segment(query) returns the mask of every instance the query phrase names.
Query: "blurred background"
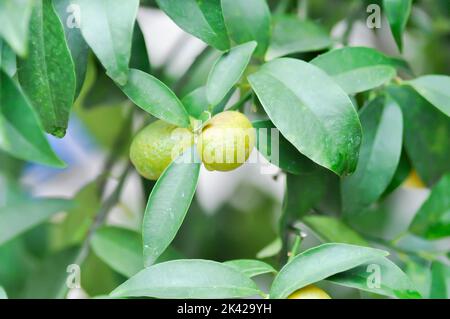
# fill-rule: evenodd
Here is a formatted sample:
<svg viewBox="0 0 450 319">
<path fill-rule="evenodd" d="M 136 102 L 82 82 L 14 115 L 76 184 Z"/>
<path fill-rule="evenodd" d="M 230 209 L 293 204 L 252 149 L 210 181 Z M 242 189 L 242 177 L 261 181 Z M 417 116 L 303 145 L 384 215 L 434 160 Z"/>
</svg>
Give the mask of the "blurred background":
<svg viewBox="0 0 450 319">
<path fill-rule="evenodd" d="M 0 206 L 27 197 L 77 198 L 88 226 L 99 206 L 100 200 L 94 195 L 99 175 L 106 181 L 106 192 L 101 196 L 108 197 L 116 186 L 126 161 L 128 146 L 140 123 L 151 121 L 150 116 L 137 110 L 105 75 L 98 62 L 91 56 L 84 86 L 71 117 L 68 132 L 62 140 L 48 136 L 55 151 L 69 166 L 64 169 L 54 169 L 35 164 L 23 163 L 0 152 Z M 172 253 L 177 257 L 210 259 L 220 261 L 241 258 L 267 257 L 275 266 L 279 261 L 271 257 L 277 250 L 277 223 L 281 210 L 286 180 L 285 174 L 274 166 L 271 174 L 262 174 L 260 164 L 248 163 L 234 171 L 225 173 L 202 170 L 196 195 L 182 227 L 175 240 Z M 138 19 L 148 54 L 147 64 L 151 71 L 175 90 L 180 97 L 203 85 L 213 62 L 221 54 L 180 29 L 163 12 L 152 6 L 152 1 L 147 1 L 150 5 L 140 9 Z M 68 216 L 67 212 L 53 216 L 51 221 L 29 231 L 25 235 L 0 246 L 0 282 L 12 297 L 45 296 L 54 280 L 48 280 L 63 257 L 59 256 L 42 264 L 39 260 L 76 240 L 79 235 L 69 228 L 53 227 L 62 223 Z M 440 7 L 447 8 L 448 1 L 423 1 L 424 6 L 414 6 L 405 37 L 403 57 L 409 62 L 415 74 L 450 74 L 450 22 L 447 14 Z M 308 16 L 326 27 L 339 48 L 344 38 L 348 45 L 374 47 L 390 55 L 399 55 L 385 18 L 380 29 L 368 29 L 365 22 L 368 15 L 363 8 L 376 1 L 317 1 L 310 1 Z M 414 214 L 429 194 L 429 190 L 419 185 L 402 185 L 383 201 L 383 219 L 378 216 L 371 221 L 355 222 L 361 232 L 381 240 L 393 240 L 406 230 Z M 152 183 L 143 180 L 132 170 L 125 180 L 122 193 L 108 216 L 107 223 L 139 231 L 144 208 Z M 91 252 L 82 268 L 82 289 L 73 289 L 68 297 L 75 298 L 107 294 L 124 280 Z M 428 273 L 420 270 L 423 265 L 402 255 L 393 257 L 406 265 L 410 274 L 417 275 L 416 281 L 425 283 Z M 364 293 L 327 284 L 326 288 L 333 297 L 367 297 Z M 321 240 L 304 225 L 300 225 L 306 236 L 302 249 L 318 244 Z M 327 198 L 340 198 L 331 180 L 327 186 Z M 260 117 L 257 109 L 250 103 L 245 108 L 250 118 Z M 433 243 L 434 247 L 450 247 L 449 241 Z M 120 159 L 113 165 L 109 163 L 112 152 Z M 339 214 L 339 208 L 323 207 L 333 214 Z M 263 276 L 260 281 L 263 286 L 267 280 Z M 64 268 L 60 276 L 66 275 Z M 36 274 L 30 278 L 30 271 Z"/>
</svg>

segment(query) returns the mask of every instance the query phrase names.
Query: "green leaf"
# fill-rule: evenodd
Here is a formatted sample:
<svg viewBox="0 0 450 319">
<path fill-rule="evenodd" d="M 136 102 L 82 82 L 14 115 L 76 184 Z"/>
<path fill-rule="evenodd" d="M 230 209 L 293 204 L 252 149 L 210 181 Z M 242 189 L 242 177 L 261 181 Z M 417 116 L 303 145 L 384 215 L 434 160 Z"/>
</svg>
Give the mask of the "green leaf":
<svg viewBox="0 0 450 319">
<path fill-rule="evenodd" d="M 225 24 L 223 18 L 221 5 L 219 0 L 200 1 L 196 0 L 185 0 L 181 1 L 177 0 L 156 0 L 159 6 L 180 28 L 204 41 L 208 44 L 220 50 L 227 50 L 229 47 L 229 41 Z"/>
<path fill-rule="evenodd" d="M 38 199 L 32 200 L 15 204 L 0 208 L 0 245 L 28 230 L 40 224 L 56 213 L 69 209 L 72 203 L 71 201 L 59 199 Z"/>
<path fill-rule="evenodd" d="M 123 92 L 138 106 L 147 112 L 160 119 L 178 126 L 183 127 L 189 126 L 189 116 L 180 100 L 177 97 L 167 86 L 156 78 L 144 72 L 135 69 L 131 69 L 129 75 L 129 79 L 126 85 L 122 87 Z"/>
<path fill-rule="evenodd" d="M 22 297 L 23 288 L 27 277 L 36 265 L 36 264 L 28 252 L 23 239 L 19 237 L 1 245 L 0 250 L 0 264 L 2 265 L 0 269 L 0 280 L 1 284 L 8 294 L 8 298 L 17 298 Z"/>
<path fill-rule="evenodd" d="M 449 295 L 448 293 L 447 282 L 448 280 L 450 283 L 450 268 L 444 264 L 438 261 L 434 261 L 431 266 L 431 281 L 430 294 L 429 298 L 436 299 L 448 299 Z"/>
<path fill-rule="evenodd" d="M 213 107 L 210 104 L 207 99 L 206 92 L 206 86 L 201 86 L 183 97 L 182 102 L 185 108 L 189 115 L 195 118 L 200 120 L 205 121 L 209 119 L 211 115 L 214 115 L 223 111 L 229 100 L 235 91 L 234 89 L 231 89 L 226 95 L 218 104 Z M 209 109 L 212 107 L 212 110 Z"/>
<path fill-rule="evenodd" d="M 251 278 L 252 277 L 268 273 L 277 273 L 277 271 L 270 265 L 264 262 L 258 260 L 246 259 L 239 259 L 235 260 L 230 260 L 223 263 L 243 273 Z"/>
<path fill-rule="evenodd" d="M 94 252 L 98 256 L 115 270 L 126 277 L 130 277 L 134 275 L 139 271 L 144 268 L 142 253 L 142 238 L 140 234 L 134 231 L 123 228 L 107 226 L 97 230 L 92 239 L 91 245 Z"/>
<path fill-rule="evenodd" d="M 300 174 L 312 172 L 318 168 L 318 166 L 301 153 L 279 133 L 279 131 L 270 120 L 262 120 L 258 121 L 254 121 L 252 124 L 257 133 L 257 147 L 260 153 L 271 163 L 277 166 L 287 172 L 293 174 Z"/>
<path fill-rule="evenodd" d="M 74 197 L 73 200 L 75 203 L 74 207 L 68 210 L 66 215 L 60 223 L 52 224 L 52 227 L 50 231 L 50 240 L 53 250 L 61 250 L 81 243 L 85 238 L 89 229 L 94 221 L 95 216 L 99 211 L 101 204 L 100 182 L 97 179 L 81 188 Z"/>
<path fill-rule="evenodd" d="M 6 292 L 2 286 L 0 286 L 0 299 L 8 299 L 8 297 L 6 293 Z"/>
<path fill-rule="evenodd" d="M 131 109 L 135 107 L 126 102 L 122 102 L 117 104 L 101 105 L 90 109 L 80 106 L 76 108 L 76 114 L 83 124 L 89 134 L 98 145 L 108 151 L 115 147 L 115 151 L 117 155 L 129 152 L 129 142 L 131 142 L 133 136 L 132 119 L 130 115 Z M 121 142 L 117 142 L 119 138 Z"/>
<path fill-rule="evenodd" d="M 277 237 L 276 239 L 263 248 L 257 253 L 256 257 L 260 259 L 272 257 L 276 255 L 281 251 L 282 247 L 282 242 L 281 238 Z"/>
<path fill-rule="evenodd" d="M 407 151 L 403 150 L 402 151 L 398 165 L 390 184 L 389 184 L 381 197 L 385 197 L 391 193 L 401 185 L 408 177 L 411 172 L 411 163 L 410 165 L 409 160 L 407 157 L 406 152 Z"/>
<path fill-rule="evenodd" d="M 417 236 L 412 234 L 406 231 L 402 236 L 395 240 L 395 247 L 404 252 L 419 253 L 423 252 L 427 257 L 430 255 L 443 255 L 450 252 L 450 238 L 444 238 L 441 240 L 428 240 L 422 237 Z"/>
<path fill-rule="evenodd" d="M 0 37 L 0 69 L 4 70 L 8 76 L 12 78 L 15 74 L 17 70 L 16 63 L 16 57 L 14 53 L 11 49 L 6 42 L 4 42 Z"/>
<path fill-rule="evenodd" d="M 274 17 L 271 42 L 266 55 L 266 59 L 269 60 L 294 53 L 299 53 L 312 51 L 316 51 L 328 48 L 332 45 L 332 40 L 324 29 L 319 25 L 311 21 L 306 20 L 302 20 L 298 17 L 293 15 L 282 15 Z"/>
<path fill-rule="evenodd" d="M 339 219 L 335 217 L 327 216 L 308 215 L 308 216 L 303 217 L 302 221 L 310 228 L 324 241 L 329 242 L 344 243 L 362 246 L 369 246 L 366 240 L 363 238 L 356 232 Z"/>
<path fill-rule="evenodd" d="M 110 295 L 114 297 L 122 297 L 143 296 L 161 298 L 191 299 L 196 298 L 236 298 L 254 296 L 262 293 L 255 284 L 249 277 L 227 265 L 212 261 L 195 260 L 179 260 L 162 263 L 144 269 L 117 288 Z"/>
<path fill-rule="evenodd" d="M 247 66 L 256 47 L 257 43 L 253 41 L 232 48 L 229 52 L 223 54 L 215 63 L 209 74 L 206 87 L 207 93 L 207 98 L 210 104 L 214 106 L 220 103 L 231 89 L 239 80 L 243 74 Z"/>
<path fill-rule="evenodd" d="M 204 113 L 204 112 L 208 110 L 209 104 L 206 95 L 206 86 L 201 86 L 183 97 L 182 102 L 185 108 L 189 115 L 195 118 L 200 119 Z"/>
<path fill-rule="evenodd" d="M 395 62 L 390 58 L 378 51 L 370 48 L 362 47 L 348 47 L 330 51 L 317 57 L 310 62 L 319 67 L 329 74 L 348 94 L 352 94 L 369 90 L 379 86 L 389 81 L 396 75 Z"/>
<path fill-rule="evenodd" d="M 422 236 L 428 239 L 435 239 L 450 236 L 450 172 L 442 177 L 442 179 L 432 188 L 431 193 L 427 200 L 423 204 L 414 218 L 410 227 L 410 231 L 417 235 Z"/>
<path fill-rule="evenodd" d="M 430 266 L 428 261 L 424 260 L 413 255 L 409 255 L 405 260 L 405 264 L 404 269 L 407 275 L 411 280 L 423 298 L 429 298 L 431 277 L 431 271 Z"/>
<path fill-rule="evenodd" d="M 441 111 L 448 116 L 450 116 L 450 76 L 440 75 L 426 75 L 407 82 L 409 84 L 421 95 L 433 105 Z"/>
<path fill-rule="evenodd" d="M 74 100 L 77 98 L 81 90 L 86 74 L 89 49 L 88 45 L 84 40 L 80 29 L 76 25 L 77 22 L 75 17 L 77 13 L 75 7 L 71 6 L 72 0 L 52 0 L 54 6 L 63 26 L 66 40 L 74 65 L 76 77 L 76 86 Z"/>
<path fill-rule="evenodd" d="M 29 299 L 51 299 L 62 298 L 67 288 L 67 281 L 72 273 L 68 271 L 68 266 L 76 262 L 76 258 L 79 252 L 79 247 L 73 247 L 55 253 L 45 257 L 29 275 L 27 279 L 24 298 Z"/>
<path fill-rule="evenodd" d="M 34 0 L 27 0 L 15 1 L 8 0 L 4 1 L 0 1 L 0 21 L 2 21 L 2 25 L 0 29 L 0 37 L 4 38 L 9 45 L 16 53 L 22 57 L 26 56 L 28 51 L 27 49 L 28 37 L 28 26 L 33 7 Z"/>
<path fill-rule="evenodd" d="M 327 180 L 323 170 L 318 170 L 308 174 L 295 175 L 289 174 L 286 175 L 286 189 L 283 201 L 282 214 L 280 218 L 280 233 L 285 235 L 286 228 L 293 223 L 297 221 L 312 209 L 324 197 L 326 189 Z"/>
<path fill-rule="evenodd" d="M 340 176 L 353 172 L 356 167 L 361 139 L 361 126 L 356 112 L 350 99 L 345 93 L 325 72 L 314 66 L 303 61 L 287 58 L 281 58 L 267 63 L 257 72 L 249 76 L 250 83 L 270 118 L 287 140 L 291 143 L 302 153 L 315 162 L 331 170 Z"/>
<path fill-rule="evenodd" d="M 400 159 L 402 144 L 403 121 L 402 117 L 402 113 L 395 101 L 390 98 L 378 97 L 367 104 L 360 112 L 360 118 L 363 129 L 363 135 L 358 164 L 355 172 L 351 175 L 344 178 L 341 183 L 343 210 L 345 214 L 354 214 L 360 212 L 360 210 L 374 202 L 380 197 L 391 181 L 394 175 Z"/>
<path fill-rule="evenodd" d="M 104 70 L 101 66 L 94 62 L 93 56 L 90 60 L 86 78 L 86 84 L 83 89 L 83 94 L 81 104 L 85 109 L 92 109 L 96 107 L 103 106 L 108 107 L 114 105 L 118 105 L 125 102 L 129 103 L 127 96 L 124 93 L 111 78 L 107 76 Z"/>
<path fill-rule="evenodd" d="M 11 79 L 0 69 L 0 148 L 12 155 L 21 159 L 57 167 L 64 167 L 65 165 L 55 154 L 48 143 L 37 115 L 15 82 Z"/>
<path fill-rule="evenodd" d="M 435 108 L 410 87 L 406 86 L 392 86 L 388 88 L 388 92 L 401 107 L 404 119 L 404 143 L 407 153 L 412 165 L 416 170 L 418 174 L 427 185 L 431 185 L 441 178 L 441 176 L 450 171 L 450 138 L 450 122 L 447 116 Z"/>
<path fill-rule="evenodd" d="M 403 45 L 402 36 L 411 12 L 412 0 L 383 0 L 383 7 L 390 25 L 391 32 L 401 52 Z"/>
<path fill-rule="evenodd" d="M 124 282 L 124 277 L 116 272 L 104 262 L 91 250 L 85 260 L 81 265 L 80 273 L 82 289 L 90 296 L 107 295 L 119 285 Z"/>
<path fill-rule="evenodd" d="M 409 278 L 401 269 L 387 258 L 380 258 L 335 275 L 327 279 L 327 280 L 339 285 L 358 289 L 394 298 L 421 298 L 420 292 L 418 292 Z"/>
<path fill-rule="evenodd" d="M 131 52 L 134 25 L 139 5 L 139 0 L 129 0 L 125 1 L 117 0 L 99 0 L 95 1 L 87 0 L 73 0 L 73 3 L 79 5 L 81 21 L 81 31 L 85 40 L 106 69 L 108 75 L 115 81 L 121 85 L 126 85 L 128 78 L 128 68 Z"/>
<path fill-rule="evenodd" d="M 68 48 L 65 39 L 63 26 L 52 5 L 51 0 L 36 1 L 30 22 L 30 35 L 29 54 L 26 60 L 20 60 L 18 71 L 19 80 L 24 91 L 39 114 L 43 125 L 47 132 L 58 137 L 63 137 L 67 128 L 70 110 L 72 106 L 76 84 L 74 65 Z"/>
<path fill-rule="evenodd" d="M 230 39 L 235 43 L 240 44 L 255 40 L 258 44 L 255 53 L 258 57 L 263 57 L 267 49 L 270 39 L 271 17 L 269 8 L 265 0 L 248 0 L 244 1 L 226 0 L 221 0 L 222 5 L 223 15 Z"/>
<path fill-rule="evenodd" d="M 174 238 L 183 221 L 194 195 L 198 179 L 200 167 L 200 161 L 197 157 L 196 149 L 192 147 L 173 162 L 163 173 L 156 183 L 149 197 L 143 221 L 143 226 L 142 231 L 144 247 L 144 261 L 145 267 L 153 264 L 169 245 Z"/>
<path fill-rule="evenodd" d="M 220 56 L 221 52 L 213 48 L 207 47 L 197 56 L 191 65 L 187 74 L 179 79 L 178 83 L 176 83 L 175 87 L 180 93 L 180 95 L 184 96 L 196 89 L 200 87 L 205 85 L 208 76 L 211 69 L 215 62 Z"/>
<path fill-rule="evenodd" d="M 138 22 L 136 22 L 134 26 L 133 36 L 132 41 L 132 48 L 130 60 L 130 68 L 138 69 L 144 72 L 150 73 L 151 67 L 148 53 L 144 36 Z"/>
<path fill-rule="evenodd" d="M 331 243 L 325 244 L 309 249 L 293 258 L 293 260 L 283 267 L 275 278 L 270 291 L 270 298 L 277 299 L 282 299 L 287 297 L 296 290 L 329 277 L 335 274 L 351 269 L 367 262 L 375 260 L 389 254 L 381 250 L 365 247 L 343 244 Z"/>
</svg>

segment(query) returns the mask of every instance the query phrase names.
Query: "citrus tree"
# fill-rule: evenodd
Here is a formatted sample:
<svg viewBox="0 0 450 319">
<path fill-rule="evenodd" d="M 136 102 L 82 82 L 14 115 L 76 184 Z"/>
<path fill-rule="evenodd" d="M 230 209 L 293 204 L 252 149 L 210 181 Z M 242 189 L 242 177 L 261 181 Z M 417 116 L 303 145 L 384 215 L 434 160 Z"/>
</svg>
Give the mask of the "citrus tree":
<svg viewBox="0 0 450 319">
<path fill-rule="evenodd" d="M 81 290 L 83 296 L 181 298 L 230 298 L 253 297 L 290 299 L 343 297 L 448 298 L 450 273 L 450 94 L 449 59 L 450 10 L 448 1 L 404 0 L 365 1 L 249 0 L 1 0 L 0 11 L 0 297 L 66 298 Z M 205 214 L 195 195 L 200 174 L 217 171 L 227 175 L 244 164 L 276 168 L 270 176 L 284 183 L 282 199 L 242 183 L 232 197 L 212 214 Z M 174 76 L 169 70 L 172 59 L 183 59 L 186 35 L 177 42 L 158 66 L 149 63 L 150 37 L 143 37 L 146 15 L 137 23 L 138 10 L 161 11 L 185 32 L 205 43 L 186 70 Z M 30 179 L 30 169 L 60 175 L 56 188 L 62 188 L 83 174 L 64 175 L 76 166 L 71 156 L 75 131 L 79 125 L 105 157 L 89 158 L 87 167 L 96 167 L 96 178 L 78 188 L 74 197 L 64 198 L 38 193 L 43 179 Z M 142 196 L 133 198 L 138 216 L 132 225 L 113 221 L 119 207 L 124 214 L 124 193 L 128 185 L 142 186 Z M 81 152 L 87 154 L 91 146 L 78 144 Z M 153 32 L 165 33 L 161 26 Z"/>
</svg>

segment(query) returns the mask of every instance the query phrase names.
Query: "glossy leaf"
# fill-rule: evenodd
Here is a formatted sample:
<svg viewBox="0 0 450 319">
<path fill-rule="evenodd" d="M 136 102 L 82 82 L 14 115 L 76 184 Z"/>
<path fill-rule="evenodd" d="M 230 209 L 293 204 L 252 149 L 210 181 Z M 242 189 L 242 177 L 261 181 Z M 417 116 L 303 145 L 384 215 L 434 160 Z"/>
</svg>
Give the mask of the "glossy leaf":
<svg viewBox="0 0 450 319">
<path fill-rule="evenodd" d="M 376 50 L 364 47 L 348 47 L 330 51 L 317 57 L 310 62 L 319 67 L 329 74 L 348 94 L 353 94 L 371 89 L 379 86 L 389 81 L 396 75 L 395 64 L 394 60 L 388 57 Z"/>
<path fill-rule="evenodd" d="M 118 105 L 128 100 L 128 98 L 117 84 L 109 77 L 108 77 L 103 68 L 99 63 L 94 63 L 93 58 L 91 60 L 86 80 L 86 84 L 84 88 L 85 92 L 82 99 L 82 105 L 87 109 L 92 109 L 101 106 L 107 106 Z"/>
<path fill-rule="evenodd" d="M 34 200 L 26 201 L 0 208 L 0 245 L 31 228 L 36 226 L 43 222 L 56 213 L 66 210 L 71 207 L 71 201 L 59 199 L 43 199 L 41 200 Z"/>
<path fill-rule="evenodd" d="M 255 51 L 256 55 L 261 57 L 264 56 L 268 46 L 270 38 L 270 30 L 271 18 L 269 8 L 265 0 L 248 0 L 244 1 L 226 0 L 221 0 L 224 19 L 225 23 L 230 39 L 235 43 L 240 44 L 252 41 L 257 41 L 258 45 Z"/>
<path fill-rule="evenodd" d="M 68 210 L 66 215 L 62 221 L 58 223 L 52 224 L 49 236 L 51 240 L 51 248 L 54 250 L 61 250 L 81 244 L 86 237 L 89 229 L 93 223 L 96 215 L 101 207 L 100 181 L 96 180 L 82 187 L 73 198 L 75 206 Z"/>
<path fill-rule="evenodd" d="M 411 88 L 407 86 L 391 86 L 387 90 L 401 108 L 404 119 L 404 143 L 407 153 L 412 165 L 416 170 L 421 179 L 428 185 L 432 185 L 446 173 L 450 171 L 450 138 L 450 122 L 447 116 L 435 108 Z"/>
<path fill-rule="evenodd" d="M 324 29 L 314 22 L 306 20 L 302 20 L 298 17 L 293 15 L 282 15 L 274 17 L 271 41 L 266 55 L 266 59 L 269 60 L 294 53 L 298 53 L 322 50 L 332 46 L 332 40 Z"/>
<path fill-rule="evenodd" d="M 408 277 L 409 277 L 423 298 L 429 298 L 431 277 L 431 271 L 430 267 L 429 262 L 417 257 L 410 255 L 405 261 L 405 265 L 403 268 Z"/>
<path fill-rule="evenodd" d="M 270 265 L 264 262 L 258 260 L 246 259 L 239 259 L 235 260 L 230 260 L 223 263 L 241 272 L 250 277 L 252 277 L 268 273 L 276 273 L 277 271 Z"/>
<path fill-rule="evenodd" d="M 260 259 L 272 257 L 276 255 L 281 251 L 282 247 L 282 241 L 278 236 L 277 238 L 266 246 L 264 247 L 258 252 L 256 257 Z"/>
<path fill-rule="evenodd" d="M 260 121 L 254 121 L 252 124 L 257 133 L 257 147 L 259 151 L 268 161 L 289 173 L 296 174 L 309 173 L 317 169 L 317 165 L 302 154 L 288 141 L 283 137 L 273 123 L 269 120 L 262 120 Z"/>
<path fill-rule="evenodd" d="M 282 213 L 280 219 L 280 233 L 284 234 L 290 224 L 291 225 L 296 222 L 317 205 L 324 196 L 325 195 L 327 180 L 323 170 L 317 170 L 310 173 L 298 175 L 286 174 L 286 189 L 283 200 Z"/>
<path fill-rule="evenodd" d="M 6 292 L 2 286 L 0 286 L 0 299 L 8 299 L 8 297 L 6 293 Z"/>
<path fill-rule="evenodd" d="M 0 29 L 0 37 L 6 40 L 9 45 L 19 56 L 24 57 L 27 55 L 28 50 L 27 46 L 28 42 L 28 33 L 29 31 L 28 26 L 33 7 L 35 0 L 29 0 L 13 1 L 8 0 L 4 1 L 0 1 L 0 21 L 2 21 L 2 25 Z"/>
<path fill-rule="evenodd" d="M 183 221 L 191 202 L 195 192 L 199 174 L 200 166 L 200 161 L 197 157 L 196 149 L 192 147 L 173 162 L 163 173 L 156 183 L 149 197 L 143 221 L 143 226 L 142 230 L 144 247 L 144 262 L 145 266 L 152 265 L 170 244 L 174 238 Z"/>
<path fill-rule="evenodd" d="M 0 38 L 0 69 L 3 69 L 9 77 L 13 77 L 15 74 L 17 69 L 16 64 L 16 57 L 13 51 L 12 50 L 5 41 Z"/>
<path fill-rule="evenodd" d="M 353 172 L 356 167 L 361 139 L 361 126 L 357 115 L 351 101 L 345 93 L 325 72 L 314 66 L 303 61 L 287 58 L 282 58 L 267 63 L 257 72 L 249 76 L 250 83 L 270 118 L 286 139 L 290 142 L 302 153 L 315 162 L 331 170 L 340 176 Z"/>
<path fill-rule="evenodd" d="M 389 98 L 379 97 L 367 104 L 360 112 L 360 118 L 363 130 L 363 135 L 358 164 L 355 172 L 351 175 L 344 178 L 341 185 L 342 189 L 342 200 L 344 213 L 353 214 L 360 212 L 360 210 L 374 202 L 380 197 L 391 181 L 395 172 L 401 156 L 403 124 L 402 113 L 395 101 Z"/>
<path fill-rule="evenodd" d="M 60 20 L 53 7 L 51 0 L 43 0 L 35 3 L 30 23 L 30 48 L 28 58 L 20 61 L 18 71 L 19 81 L 23 89 L 40 116 L 43 126 L 47 132 L 58 137 L 64 137 L 68 125 L 69 115 L 73 102 L 76 85 L 74 66 L 64 35 L 64 30 Z"/>
<path fill-rule="evenodd" d="M 85 79 L 87 67 L 89 48 L 87 44 L 84 40 L 80 29 L 77 25 L 76 15 L 79 14 L 76 7 L 71 5 L 73 0 L 52 0 L 56 11 L 63 25 L 66 41 L 69 48 L 74 65 L 76 77 L 76 86 L 74 100 L 78 96 L 80 92 Z"/>
<path fill-rule="evenodd" d="M 129 278 L 144 268 L 143 258 L 142 253 L 143 249 L 142 238 L 141 234 L 133 230 L 112 226 L 104 226 L 96 231 L 92 239 L 91 246 L 94 253 L 105 263 L 120 274 Z M 164 253 L 158 258 L 157 263 L 158 263 L 181 258 L 181 254 L 169 246 Z"/>
<path fill-rule="evenodd" d="M 149 59 L 149 56 L 144 36 L 138 22 L 136 21 L 134 28 L 132 42 L 132 48 L 130 60 L 130 68 L 137 69 L 148 73 L 151 71 L 151 67 Z"/>
<path fill-rule="evenodd" d="M 363 238 L 356 232 L 339 219 L 335 217 L 327 216 L 309 215 L 302 218 L 302 222 L 303 222 L 317 234 L 323 241 L 328 242 L 344 243 L 363 246 L 369 246 L 366 240 Z"/>
<path fill-rule="evenodd" d="M 450 172 L 443 177 L 433 188 L 429 197 L 423 204 L 415 216 L 413 221 L 410 227 L 410 231 L 417 235 L 422 236 L 428 239 L 435 239 L 450 236 Z"/>
<path fill-rule="evenodd" d="M 98 256 L 115 270 L 126 277 L 130 277 L 134 275 L 139 271 L 144 268 L 142 253 L 142 238 L 140 234 L 134 231 L 123 228 L 109 226 L 98 229 L 92 239 L 91 245 L 94 252 Z"/>
<path fill-rule="evenodd" d="M 66 166 L 55 154 L 51 148 L 45 136 L 38 117 L 34 110 L 30 105 L 18 86 L 0 69 L 0 148 L 12 155 L 21 159 L 57 167 Z"/>
<path fill-rule="evenodd" d="M 189 115 L 197 119 L 204 121 L 206 121 L 212 116 L 223 111 L 225 107 L 234 93 L 235 89 L 231 89 L 221 101 L 217 104 L 215 106 L 211 105 L 207 99 L 206 92 L 206 86 L 201 86 L 183 97 L 182 102 L 185 108 Z"/>
<path fill-rule="evenodd" d="M 84 291 L 90 296 L 107 295 L 119 285 L 124 282 L 124 277 L 116 272 L 104 262 L 91 250 L 90 251 L 85 260 L 81 265 L 80 274 L 81 279 L 80 284 Z"/>
<path fill-rule="evenodd" d="M 177 97 L 166 85 L 156 78 L 144 72 L 134 69 L 130 69 L 129 79 L 126 85 L 122 87 L 123 92 L 138 106 L 152 115 L 169 123 L 182 127 L 186 127 L 190 124 L 188 114 L 180 100 Z"/>
<path fill-rule="evenodd" d="M 247 66 L 256 47 L 257 43 L 253 41 L 232 48 L 229 52 L 223 54 L 216 62 L 210 72 L 206 86 L 207 94 L 207 98 L 210 104 L 214 106 L 220 103 L 231 89 L 239 80 L 243 74 Z"/>
<path fill-rule="evenodd" d="M 381 197 L 384 197 L 388 195 L 398 188 L 407 179 L 411 172 L 411 165 L 408 158 L 407 157 L 406 152 L 407 151 L 403 150 L 402 151 L 398 165 L 390 184 L 389 184 Z"/>
<path fill-rule="evenodd" d="M 280 270 L 273 283 L 270 292 L 270 298 L 277 299 L 282 299 L 287 297 L 292 293 L 297 290 L 308 285 L 327 278 L 333 275 L 356 267 L 367 262 L 375 260 L 389 254 L 382 250 L 352 245 L 331 243 L 325 244 L 306 250 L 295 257 Z"/>
<path fill-rule="evenodd" d="M 156 0 L 160 8 L 181 28 L 185 31 L 199 38 L 208 44 L 220 50 L 227 50 L 229 47 L 229 41 L 225 24 L 223 18 L 220 0 L 199 1 L 195 0 L 185 0 L 181 1 L 177 0 Z"/>
<path fill-rule="evenodd" d="M 439 240 L 429 240 L 419 236 L 413 234 L 408 232 L 400 238 L 395 242 L 395 246 L 400 250 L 413 253 L 416 252 L 421 252 L 438 255 L 443 255 L 450 252 L 450 238 L 446 237 Z"/>
<path fill-rule="evenodd" d="M 79 6 L 81 21 L 81 31 L 85 40 L 106 69 L 108 75 L 114 80 L 121 85 L 125 85 L 128 79 L 128 69 L 131 52 L 134 25 L 137 14 L 139 4 L 139 0 L 129 0 L 125 1 L 117 0 L 100 0 L 96 1 L 86 0 L 74 0 L 73 3 Z"/>
<path fill-rule="evenodd" d="M 396 265 L 387 258 L 380 258 L 341 273 L 335 275 L 327 279 L 327 280 L 339 285 L 358 289 L 394 298 L 404 298 L 408 299 L 413 298 L 420 298 L 421 296 L 407 275 Z"/>
<path fill-rule="evenodd" d="M 383 7 L 389 23 L 391 30 L 393 36 L 400 50 L 402 50 L 403 44 L 402 36 L 411 12 L 412 0 L 383 0 Z"/>
<path fill-rule="evenodd" d="M 419 94 L 420 94 L 433 105 L 441 111 L 448 116 L 450 116 L 450 76 L 438 75 L 427 75 L 415 79 L 406 83 L 410 84 Z"/>
<path fill-rule="evenodd" d="M 199 119 L 201 118 L 205 111 L 207 111 L 209 107 L 209 103 L 206 94 L 206 86 L 201 86 L 183 97 L 182 102 L 185 108 L 189 115 Z"/>
<path fill-rule="evenodd" d="M 29 299 L 37 298 L 38 299 L 55 299 L 63 297 L 67 288 L 68 276 L 74 272 L 68 272 L 69 266 L 74 264 L 79 253 L 79 247 L 72 247 L 67 249 L 53 253 L 45 257 L 31 272 L 27 277 L 25 288 L 24 298 Z"/>
<path fill-rule="evenodd" d="M 449 299 L 449 292 L 447 286 L 447 281 L 449 281 L 450 275 L 450 267 L 438 261 L 434 261 L 431 266 L 431 276 L 430 298 L 435 299 Z"/>
<path fill-rule="evenodd" d="M 146 296 L 146 297 L 187 299 L 198 298 L 236 298 L 254 296 L 262 293 L 253 281 L 246 275 L 236 270 L 229 266 L 213 261 L 190 259 L 192 260 L 176 260 L 158 264 L 144 269 L 114 290 L 110 296 L 117 297 Z"/>
</svg>

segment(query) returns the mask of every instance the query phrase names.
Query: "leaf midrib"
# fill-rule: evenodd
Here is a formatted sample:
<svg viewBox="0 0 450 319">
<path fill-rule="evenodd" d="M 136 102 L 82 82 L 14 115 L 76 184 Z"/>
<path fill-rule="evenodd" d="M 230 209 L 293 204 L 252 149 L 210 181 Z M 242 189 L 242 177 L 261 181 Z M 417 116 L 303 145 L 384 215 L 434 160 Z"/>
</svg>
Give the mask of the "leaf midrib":
<svg viewBox="0 0 450 319">
<path fill-rule="evenodd" d="M 307 105 L 301 98 L 301 97 L 297 95 L 295 91 L 294 91 L 286 84 L 281 80 L 276 77 L 269 72 L 263 71 L 259 71 L 262 72 L 276 81 L 284 86 L 293 96 L 297 97 L 300 102 L 301 106 L 302 104 L 302 109 L 304 109 L 309 113 L 310 113 L 315 120 L 318 124 L 323 130 L 326 134 L 327 137 L 332 137 L 332 136 L 326 126 L 320 120 L 319 116 L 309 107 Z M 299 149 L 300 153 L 305 154 L 300 150 Z M 285 134 L 282 135 L 287 139 Z M 298 149 L 296 145 L 295 147 Z M 329 161 L 329 159 L 326 160 Z M 316 162 L 315 159 L 314 162 Z M 280 132 L 281 134 L 281 129 Z"/>
</svg>

